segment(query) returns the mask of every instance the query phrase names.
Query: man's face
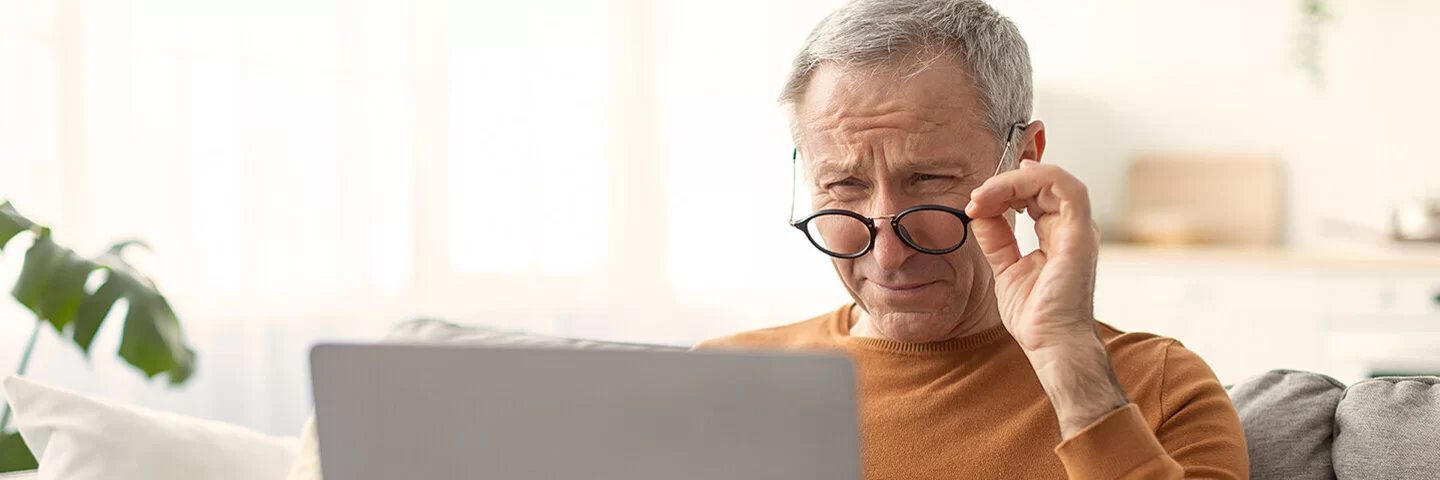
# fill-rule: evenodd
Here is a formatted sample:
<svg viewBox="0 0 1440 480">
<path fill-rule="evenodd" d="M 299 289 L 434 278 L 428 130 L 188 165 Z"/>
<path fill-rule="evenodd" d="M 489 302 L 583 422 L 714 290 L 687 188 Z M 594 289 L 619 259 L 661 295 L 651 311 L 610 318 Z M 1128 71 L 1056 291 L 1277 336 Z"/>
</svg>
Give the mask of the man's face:
<svg viewBox="0 0 1440 480">
<path fill-rule="evenodd" d="M 956 64 L 941 61 L 920 73 L 910 76 L 862 70 L 848 70 L 834 64 L 822 65 L 814 72 L 805 96 L 795 105 L 797 136 L 814 209 L 848 209 L 869 217 L 893 215 L 915 205 L 935 204 L 964 209 L 971 192 L 995 172 L 1002 149 L 994 134 L 981 126 L 979 100 L 966 72 Z M 879 219 L 876 243 L 871 252 L 857 259 L 832 259 L 841 280 L 881 335 L 894 340 L 920 342 L 948 338 L 963 327 L 959 322 L 994 304 L 984 305 L 992 285 L 991 273 L 976 242 L 969 238 L 961 248 L 945 256 L 921 253 L 904 244 L 890 226 L 888 219 Z"/>
</svg>

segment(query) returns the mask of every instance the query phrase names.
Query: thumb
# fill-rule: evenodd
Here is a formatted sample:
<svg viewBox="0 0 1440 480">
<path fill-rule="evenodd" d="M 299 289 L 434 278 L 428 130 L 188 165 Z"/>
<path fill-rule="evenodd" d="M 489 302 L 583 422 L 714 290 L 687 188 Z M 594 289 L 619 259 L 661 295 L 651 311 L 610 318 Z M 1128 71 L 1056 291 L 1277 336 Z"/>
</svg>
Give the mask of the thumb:
<svg viewBox="0 0 1440 480">
<path fill-rule="evenodd" d="M 971 229 L 995 276 L 998 276 L 1021 259 L 1018 244 L 1011 225 L 1003 216 L 998 215 L 990 217 L 975 219 L 971 222 Z"/>
</svg>

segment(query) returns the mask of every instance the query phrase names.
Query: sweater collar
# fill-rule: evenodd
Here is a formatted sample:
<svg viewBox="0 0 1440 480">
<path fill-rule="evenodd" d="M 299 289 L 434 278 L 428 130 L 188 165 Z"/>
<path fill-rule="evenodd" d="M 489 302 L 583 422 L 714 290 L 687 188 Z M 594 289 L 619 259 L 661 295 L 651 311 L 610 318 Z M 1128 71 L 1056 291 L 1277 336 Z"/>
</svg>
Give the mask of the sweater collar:
<svg viewBox="0 0 1440 480">
<path fill-rule="evenodd" d="M 935 342 L 921 343 L 908 343 L 885 339 L 868 337 L 855 337 L 850 335 L 852 313 L 856 306 L 852 303 L 841 308 L 832 315 L 830 321 L 831 331 L 842 345 L 883 352 L 916 354 L 949 353 L 971 350 L 984 346 L 1002 338 L 1010 337 L 1008 331 L 1001 325 L 967 336 Z"/>
</svg>

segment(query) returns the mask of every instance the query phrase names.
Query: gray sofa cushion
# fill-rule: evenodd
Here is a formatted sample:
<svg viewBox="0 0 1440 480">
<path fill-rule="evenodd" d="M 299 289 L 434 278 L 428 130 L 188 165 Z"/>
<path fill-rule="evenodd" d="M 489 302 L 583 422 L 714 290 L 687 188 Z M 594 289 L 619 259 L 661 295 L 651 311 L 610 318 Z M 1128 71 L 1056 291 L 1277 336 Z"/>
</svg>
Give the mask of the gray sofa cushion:
<svg viewBox="0 0 1440 480">
<path fill-rule="evenodd" d="M 1229 390 L 1246 435 L 1251 468 L 1251 478 L 1255 480 L 1289 479 L 1302 480 L 1336 478 L 1332 465 L 1332 438 L 1335 410 L 1343 394 L 1345 386 L 1331 377 L 1314 373 L 1286 370 L 1274 370 L 1235 385 Z"/>
<path fill-rule="evenodd" d="M 558 337 L 521 332 L 478 327 L 462 326 L 441 320 L 422 318 L 404 322 L 393 328 L 386 338 L 387 343 L 449 343 L 497 346 L 557 348 L 576 349 L 638 350 L 683 351 L 686 347 L 599 341 Z"/>
<path fill-rule="evenodd" d="M 1347 390 L 1336 411 L 1336 429 L 1334 449 L 1335 471 L 1339 479 L 1440 479 L 1440 377 L 1389 377 L 1367 380 L 1354 384 Z"/>
</svg>

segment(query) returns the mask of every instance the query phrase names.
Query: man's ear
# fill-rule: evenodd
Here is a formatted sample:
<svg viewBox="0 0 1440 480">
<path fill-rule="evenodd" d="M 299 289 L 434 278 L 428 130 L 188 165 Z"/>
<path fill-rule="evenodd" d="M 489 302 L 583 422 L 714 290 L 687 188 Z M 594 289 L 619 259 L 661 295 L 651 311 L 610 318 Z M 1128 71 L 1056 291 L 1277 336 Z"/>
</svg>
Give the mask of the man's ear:
<svg viewBox="0 0 1440 480">
<path fill-rule="evenodd" d="M 1020 160 L 1029 160 L 1040 162 L 1046 146 L 1046 138 L 1045 127 L 1042 121 L 1036 120 L 1027 125 L 1023 131 L 1024 135 L 1022 142 L 1022 150 L 1020 156 Z"/>
</svg>

